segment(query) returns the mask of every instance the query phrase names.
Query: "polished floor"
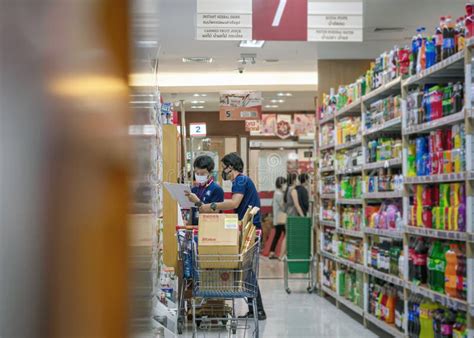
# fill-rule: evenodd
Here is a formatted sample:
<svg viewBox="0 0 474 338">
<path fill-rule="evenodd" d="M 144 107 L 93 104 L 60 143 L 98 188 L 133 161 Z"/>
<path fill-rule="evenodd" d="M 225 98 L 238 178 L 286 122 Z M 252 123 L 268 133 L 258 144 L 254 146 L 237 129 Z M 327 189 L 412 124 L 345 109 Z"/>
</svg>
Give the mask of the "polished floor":
<svg viewBox="0 0 474 338">
<path fill-rule="evenodd" d="M 261 276 L 265 274 L 265 278 L 260 278 L 260 286 L 268 319 L 260 322 L 260 337 L 266 338 L 303 337 L 353 338 L 358 337 L 370 338 L 379 336 L 367 329 L 349 314 L 337 309 L 330 301 L 316 294 L 307 294 L 306 289 L 306 282 L 294 281 L 289 284 L 293 292 L 289 295 L 285 292 L 282 279 L 271 279 L 272 273 L 279 277 L 282 271 L 281 262 L 261 258 Z M 226 337 L 230 335 L 223 329 L 217 329 L 210 331 L 200 331 L 197 337 Z M 250 332 L 252 328 L 248 327 L 247 333 L 243 329 L 238 331 L 234 337 L 251 337 Z M 246 305 L 239 301 L 238 312 L 246 313 Z M 188 332 L 185 337 L 192 337 Z"/>
</svg>

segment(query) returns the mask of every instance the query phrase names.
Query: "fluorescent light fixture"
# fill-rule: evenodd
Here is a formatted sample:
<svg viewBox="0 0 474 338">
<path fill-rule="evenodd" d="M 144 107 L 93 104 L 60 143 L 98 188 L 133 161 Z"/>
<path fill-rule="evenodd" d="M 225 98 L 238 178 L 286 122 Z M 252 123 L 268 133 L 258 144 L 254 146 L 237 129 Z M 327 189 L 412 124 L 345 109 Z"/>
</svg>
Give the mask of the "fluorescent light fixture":
<svg viewBox="0 0 474 338">
<path fill-rule="evenodd" d="M 265 105 L 265 108 L 277 108 L 280 106 L 276 105 Z"/>
<path fill-rule="evenodd" d="M 246 48 L 262 48 L 265 43 L 265 41 L 263 40 L 244 40 L 240 42 L 239 47 Z"/>
<path fill-rule="evenodd" d="M 191 101 L 191 104 L 203 104 L 207 101 L 201 101 L 193 100 L 195 101 Z"/>
<path fill-rule="evenodd" d="M 282 99 L 273 99 L 272 98 L 271 103 L 283 103 L 286 101 Z"/>
<path fill-rule="evenodd" d="M 202 109 L 205 107 L 203 106 L 191 106 L 192 109 Z"/>
<path fill-rule="evenodd" d="M 278 93 L 277 96 L 282 97 L 286 97 L 284 96 L 288 97 L 290 97 L 293 95 L 290 93 Z"/>
<path fill-rule="evenodd" d="M 213 58 L 211 57 L 183 57 L 182 60 L 183 63 L 211 63 L 213 62 Z"/>
</svg>

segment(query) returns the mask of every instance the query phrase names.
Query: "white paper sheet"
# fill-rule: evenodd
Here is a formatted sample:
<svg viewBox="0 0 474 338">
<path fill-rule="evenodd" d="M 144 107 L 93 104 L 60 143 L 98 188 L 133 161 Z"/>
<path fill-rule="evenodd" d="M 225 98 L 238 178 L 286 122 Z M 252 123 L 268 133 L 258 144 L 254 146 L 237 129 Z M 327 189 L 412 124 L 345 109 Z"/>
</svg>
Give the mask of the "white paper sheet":
<svg viewBox="0 0 474 338">
<path fill-rule="evenodd" d="M 189 209 L 194 206 L 194 204 L 188 200 L 188 199 L 185 194 L 186 191 L 191 191 L 191 189 L 189 185 L 183 184 L 164 182 L 164 185 L 174 200 L 176 200 L 180 205 L 182 209 Z"/>
</svg>

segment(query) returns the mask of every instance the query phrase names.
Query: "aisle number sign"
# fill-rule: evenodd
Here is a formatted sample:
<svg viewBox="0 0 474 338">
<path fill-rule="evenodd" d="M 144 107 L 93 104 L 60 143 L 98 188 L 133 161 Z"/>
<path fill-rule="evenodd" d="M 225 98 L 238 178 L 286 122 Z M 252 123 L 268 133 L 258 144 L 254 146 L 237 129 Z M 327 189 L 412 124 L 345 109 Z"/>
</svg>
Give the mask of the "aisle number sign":
<svg viewBox="0 0 474 338">
<path fill-rule="evenodd" d="M 196 36 L 197 40 L 255 40 L 278 41 L 363 41 L 363 3 L 359 0 L 349 1 L 285 0 L 197 0 L 197 19 Z"/>
<path fill-rule="evenodd" d="M 193 137 L 206 137 L 207 133 L 207 127 L 206 123 L 191 123 L 190 126 L 190 136 Z"/>
</svg>

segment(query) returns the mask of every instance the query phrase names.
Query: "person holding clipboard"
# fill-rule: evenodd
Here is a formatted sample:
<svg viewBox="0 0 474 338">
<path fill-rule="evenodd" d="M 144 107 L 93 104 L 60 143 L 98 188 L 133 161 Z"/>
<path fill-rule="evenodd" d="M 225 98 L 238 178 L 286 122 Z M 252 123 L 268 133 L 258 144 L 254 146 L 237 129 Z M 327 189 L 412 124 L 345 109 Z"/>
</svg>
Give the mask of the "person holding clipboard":
<svg viewBox="0 0 474 338">
<path fill-rule="evenodd" d="M 194 170 L 195 184 L 190 191 L 185 194 L 191 202 L 195 204 L 195 207 L 191 209 L 190 221 L 191 225 L 198 225 L 199 215 L 199 208 L 204 204 L 222 202 L 224 199 L 224 194 L 223 190 L 214 180 L 212 173 L 215 167 L 215 164 L 211 156 L 203 155 L 196 158 L 193 164 Z"/>
<path fill-rule="evenodd" d="M 228 180 L 232 181 L 232 199 L 204 204 L 200 207 L 199 211 L 203 213 L 216 212 L 227 210 L 233 210 L 238 216 L 241 221 L 250 206 L 260 208 L 260 198 L 257 190 L 252 180 L 247 176 L 243 174 L 244 165 L 240 156 L 236 153 L 229 153 L 221 159 L 223 165 L 222 176 L 223 180 Z M 263 305 L 260 290 L 258 290 L 257 303 L 257 314 L 259 320 L 266 320 L 266 315 Z M 260 211 L 253 217 L 253 223 L 257 229 L 261 229 L 261 216 Z M 254 310 L 251 305 L 253 300 L 248 299 L 249 311 L 244 317 L 253 318 L 254 314 Z"/>
</svg>

